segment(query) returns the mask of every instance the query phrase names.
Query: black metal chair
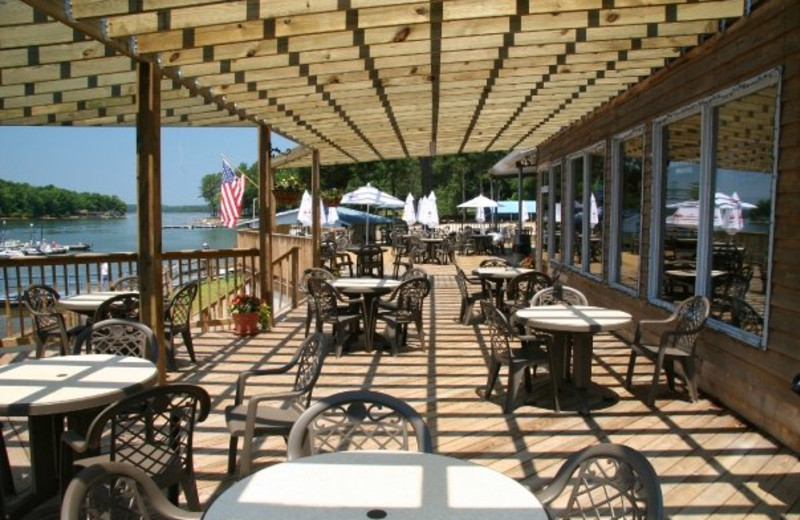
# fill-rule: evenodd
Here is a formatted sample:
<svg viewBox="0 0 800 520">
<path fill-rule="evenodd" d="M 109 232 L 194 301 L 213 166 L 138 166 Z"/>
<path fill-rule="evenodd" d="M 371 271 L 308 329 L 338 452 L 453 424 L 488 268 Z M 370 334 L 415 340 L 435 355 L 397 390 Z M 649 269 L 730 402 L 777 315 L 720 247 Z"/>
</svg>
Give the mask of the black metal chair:
<svg viewBox="0 0 800 520">
<path fill-rule="evenodd" d="M 759 312 L 743 299 L 733 297 L 730 302 L 732 318 L 731 323 L 735 326 L 743 330 L 759 336 L 763 335 L 764 318 Z"/>
<path fill-rule="evenodd" d="M 469 325 L 473 319 L 473 310 L 476 303 L 481 300 L 487 297 L 484 291 L 484 284 L 479 280 L 474 280 L 469 278 L 458 265 L 455 265 L 456 269 L 456 280 L 461 296 L 461 305 L 458 320 L 465 325 Z M 469 285 L 478 285 L 481 289 L 476 292 L 469 289 Z"/>
<path fill-rule="evenodd" d="M 183 490 L 188 507 L 196 512 L 200 510 L 193 465 L 193 436 L 195 424 L 205 420 L 210 410 L 210 399 L 208 393 L 200 386 L 185 384 L 172 384 L 152 388 L 127 397 L 105 408 L 91 423 L 84 438 L 73 430 L 69 430 L 62 435 L 64 445 L 61 451 L 62 489 L 72 479 L 74 465 L 85 467 L 99 461 L 121 462 L 135 466 L 146 472 L 160 488 L 169 488 L 169 500 L 177 504 L 179 490 Z M 84 456 L 101 451 L 108 450 L 106 455 L 75 460 L 76 456 Z"/>
<path fill-rule="evenodd" d="M 325 280 L 318 278 L 309 278 L 308 283 L 309 291 L 314 301 L 316 317 L 316 332 L 323 332 L 324 323 L 332 324 L 332 333 L 335 343 L 335 349 L 336 357 L 340 357 L 347 338 L 344 333 L 345 325 L 355 330 L 367 314 L 364 298 L 345 299 L 336 288 Z"/>
<path fill-rule="evenodd" d="M 489 373 L 485 392 L 485 396 L 488 400 L 496 383 L 502 366 L 508 366 L 508 381 L 504 413 L 511 413 L 515 405 L 519 388 L 523 381 L 523 375 L 527 391 L 532 392 L 531 370 L 535 371 L 538 366 L 549 366 L 553 395 L 553 401 L 556 411 L 561 411 L 558 395 L 558 382 L 553 373 L 554 360 L 551 337 L 545 334 L 519 335 L 513 330 L 505 316 L 489 300 L 480 300 L 489 333 L 490 354 L 489 359 Z M 521 343 L 519 348 L 512 347 L 512 341 Z"/>
<path fill-rule="evenodd" d="M 33 337 L 36 347 L 36 357 L 41 358 L 44 354 L 46 347 L 52 344 L 58 344 L 60 355 L 65 355 L 69 348 L 69 337 L 80 332 L 82 326 L 67 330 L 64 318 L 57 308 L 57 303 L 60 298 L 59 292 L 47 285 L 31 285 L 23 292 L 22 301 L 30 315 L 33 328 Z"/>
<path fill-rule="evenodd" d="M 143 520 L 153 518 L 168 520 L 199 520 L 203 513 L 185 511 L 170 503 L 162 493 L 157 484 L 142 470 L 128 464 L 116 462 L 100 462 L 92 465 L 80 471 L 69 484 L 64 493 L 60 516 L 61 520 L 79 520 L 109 518 L 118 519 Z"/>
<path fill-rule="evenodd" d="M 433 445 L 429 429 L 420 414 L 405 402 L 384 393 L 362 390 L 343 392 L 326 397 L 306 410 L 295 422 L 288 437 L 288 459 L 293 460 L 306 456 L 330 452 L 365 450 L 414 450 L 426 453 L 433 453 Z"/>
<path fill-rule="evenodd" d="M 350 245 L 350 239 L 344 235 L 337 238 L 335 242 L 335 260 L 334 264 L 336 269 L 339 270 L 341 276 L 343 273 L 343 269 L 347 269 L 350 277 L 354 277 L 354 265 L 350 254 L 347 250 Z"/>
<path fill-rule="evenodd" d="M 516 310 L 526 308 L 530 305 L 530 301 L 536 293 L 544 289 L 553 285 L 551 280 L 546 274 L 536 271 L 529 271 L 517 275 L 508 282 L 507 285 L 503 305 L 509 316 Z"/>
<path fill-rule="evenodd" d="M 383 263 L 383 249 L 379 246 L 374 244 L 362 246 L 357 253 L 356 265 L 357 277 L 372 277 L 383 278 L 384 274 Z"/>
<path fill-rule="evenodd" d="M 421 278 L 412 278 L 404 281 L 390 293 L 386 299 L 379 298 L 373 301 L 374 309 L 373 313 L 374 319 L 384 321 L 395 329 L 395 341 L 392 347 L 392 355 L 397 355 L 400 346 L 405 342 L 408 324 L 414 323 L 417 331 L 422 350 L 425 348 L 423 325 L 423 309 L 424 299 L 429 293 L 431 289 L 430 279 L 426 276 Z"/>
<path fill-rule="evenodd" d="M 239 436 L 244 438 L 244 446 L 240 466 L 240 475 L 245 476 L 250 473 L 252 462 L 253 439 L 258 436 L 280 435 L 286 438 L 292 426 L 302 412 L 310 405 L 313 389 L 321 371 L 326 351 L 324 337 L 320 332 L 307 337 L 287 364 L 276 368 L 247 370 L 238 376 L 236 395 L 234 404 L 225 408 L 226 425 L 231 435 L 229 448 L 228 473 L 233 474 L 235 470 Z M 274 376 L 294 372 L 294 382 L 290 390 L 283 392 L 277 392 L 246 396 L 246 385 L 251 378 L 266 376 Z"/>
<path fill-rule="evenodd" d="M 334 275 L 329 270 L 320 268 L 307 268 L 304 272 L 298 285 L 298 290 L 307 296 L 307 310 L 305 326 L 305 334 L 309 335 L 310 326 L 311 322 L 315 315 L 315 305 L 308 286 L 308 280 L 311 278 L 319 278 L 331 282 L 335 279 Z"/>
<path fill-rule="evenodd" d="M 655 364 L 651 387 L 646 402 L 651 405 L 654 403 L 655 391 L 658 384 L 662 368 L 666 369 L 670 389 L 674 390 L 674 361 L 676 360 L 682 365 L 691 400 L 695 402 L 698 398 L 695 369 L 695 350 L 697 339 L 705 324 L 710 312 L 710 302 L 705 296 L 694 296 L 678 304 L 672 316 L 664 320 L 643 320 L 638 323 L 634 338 L 630 344 L 631 352 L 625 385 L 630 390 L 637 356 L 642 355 L 652 360 Z M 661 331 L 658 343 L 649 343 L 644 336 L 645 328 L 658 327 Z"/>
<path fill-rule="evenodd" d="M 86 328 L 78 337 L 73 347 L 72 354 L 79 354 L 83 351 L 88 354 L 108 354 L 137 357 L 149 360 L 157 364 L 158 354 L 158 348 L 155 336 L 150 328 L 143 324 L 121 319 L 109 319 L 94 323 Z"/>
<path fill-rule="evenodd" d="M 660 520 L 664 517 L 662 493 L 658 477 L 649 461 L 639 452 L 624 445 L 610 444 L 599 444 L 582 449 L 568 458 L 549 485 L 534 494 L 545 505 L 549 518 L 576 518 L 593 519 L 604 518 L 646 520 Z M 560 502 L 559 497 L 565 498 Z"/>
<path fill-rule="evenodd" d="M 134 291 L 139 291 L 140 287 L 139 278 L 138 276 L 133 275 L 121 278 L 113 282 L 111 286 L 111 291 L 123 291 L 127 292 Z"/>
<path fill-rule="evenodd" d="M 167 360 L 170 370 L 175 370 L 177 366 L 175 358 L 175 337 L 180 334 L 193 363 L 197 363 L 192 341 L 191 330 L 192 305 L 198 290 L 198 282 L 191 281 L 180 288 L 170 301 L 165 310 L 165 337 L 169 341 L 168 356 Z"/>
<path fill-rule="evenodd" d="M 140 311 L 140 297 L 138 292 L 122 292 L 104 301 L 97 309 L 92 320 L 93 322 L 97 322 L 112 318 L 117 319 L 122 319 L 134 321 L 139 321 Z"/>
</svg>

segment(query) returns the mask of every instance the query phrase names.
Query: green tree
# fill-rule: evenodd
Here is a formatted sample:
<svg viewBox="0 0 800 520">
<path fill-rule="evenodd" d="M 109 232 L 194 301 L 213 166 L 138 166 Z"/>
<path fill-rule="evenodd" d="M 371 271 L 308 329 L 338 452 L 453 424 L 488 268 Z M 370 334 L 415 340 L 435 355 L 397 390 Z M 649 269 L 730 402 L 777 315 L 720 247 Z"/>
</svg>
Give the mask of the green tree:
<svg viewBox="0 0 800 520">
<path fill-rule="evenodd" d="M 200 192 L 200 196 L 208 203 L 212 216 L 217 216 L 219 209 L 222 172 L 205 174 L 201 179 Z"/>
</svg>

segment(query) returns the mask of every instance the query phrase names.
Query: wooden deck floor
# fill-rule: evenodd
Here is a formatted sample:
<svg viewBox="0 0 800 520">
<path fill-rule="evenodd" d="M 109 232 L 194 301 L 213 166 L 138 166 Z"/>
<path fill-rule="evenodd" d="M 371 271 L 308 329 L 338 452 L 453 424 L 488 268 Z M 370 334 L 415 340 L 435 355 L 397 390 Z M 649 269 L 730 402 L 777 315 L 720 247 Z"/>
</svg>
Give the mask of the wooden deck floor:
<svg viewBox="0 0 800 520">
<path fill-rule="evenodd" d="M 642 400 L 653 368 L 645 361 L 638 363 L 633 395 L 622 387 L 629 351 L 618 339 L 610 335 L 596 336 L 593 380 L 614 391 L 619 400 L 587 417 L 568 411 L 558 414 L 549 408 L 521 405 L 513 414 L 503 415 L 500 404 L 504 396 L 498 387 L 489 402 L 481 397 L 486 378 L 487 347 L 479 326 L 464 326 L 456 322 L 460 301 L 452 266 L 425 266 L 435 277 L 435 285 L 426 307 L 427 350 L 421 351 L 412 336 L 410 348 L 394 358 L 385 352 L 369 354 L 359 351 L 327 359 L 315 391 L 316 398 L 347 389 L 368 388 L 386 392 L 409 401 L 428 420 L 437 452 L 489 466 L 535 489 L 549 481 L 564 458 L 583 447 L 600 442 L 623 443 L 644 452 L 660 475 L 668 517 L 675 518 L 800 518 L 800 462 L 797 455 L 707 399 L 691 404 L 683 392 L 671 394 L 665 385 L 654 407 L 647 407 Z M 194 335 L 198 365 L 183 364 L 170 380 L 201 384 L 211 395 L 213 409 L 208 419 L 198 426 L 195 443 L 195 462 L 201 499 L 206 503 L 234 480 L 226 476 L 228 437 L 223 414 L 224 406 L 232 402 L 238 372 L 252 367 L 285 363 L 304 336 L 304 312 L 296 311 L 277 323 L 274 330 L 250 339 L 236 339 L 227 330 Z M 285 459 L 285 446 L 282 438 L 264 440 L 257 452 L 256 469 Z M 278 391 L 291 383 L 287 378 L 276 378 L 262 391 Z M 18 442 L 10 435 L 5 436 L 12 448 Z M 468 257 L 459 261 L 467 268 L 473 260 Z M 24 430 L 24 425 L 15 420 L 16 431 Z"/>
</svg>

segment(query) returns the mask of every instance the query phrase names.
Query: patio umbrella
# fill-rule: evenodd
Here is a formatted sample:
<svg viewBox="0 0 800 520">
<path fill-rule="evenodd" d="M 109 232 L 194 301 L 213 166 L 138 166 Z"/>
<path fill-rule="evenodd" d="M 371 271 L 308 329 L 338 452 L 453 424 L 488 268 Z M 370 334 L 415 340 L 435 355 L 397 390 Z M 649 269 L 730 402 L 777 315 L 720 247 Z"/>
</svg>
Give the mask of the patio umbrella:
<svg viewBox="0 0 800 520">
<path fill-rule="evenodd" d="M 434 191 L 431 191 L 429 195 L 426 200 L 425 213 L 425 221 L 424 223 L 430 227 L 436 227 L 439 225 L 439 221 L 438 210 L 436 202 L 436 197 Z"/>
<path fill-rule="evenodd" d="M 328 207 L 327 221 L 327 225 L 332 226 L 342 225 L 339 221 L 339 216 L 336 207 L 332 206 Z"/>
<path fill-rule="evenodd" d="M 414 199 L 413 194 L 409 193 L 405 200 L 403 213 L 402 220 L 406 222 L 409 227 L 413 225 L 417 220 L 417 215 L 414 206 Z"/>
<path fill-rule="evenodd" d="M 311 226 L 313 217 L 312 212 L 313 205 L 312 198 L 309 192 L 305 190 L 302 196 L 300 207 L 298 213 L 297 220 L 305 226 Z"/>
<path fill-rule="evenodd" d="M 481 194 L 478 196 L 457 206 L 459 208 L 487 208 L 485 207 L 493 208 L 498 206 L 497 202 Z"/>
<path fill-rule="evenodd" d="M 351 192 L 344 194 L 341 200 L 341 204 L 360 205 L 367 205 L 367 214 L 365 236 L 366 244 L 369 244 L 369 210 L 370 206 L 377 206 L 381 207 L 386 204 L 393 204 L 398 203 L 401 205 L 395 207 L 403 207 L 404 203 L 395 197 L 372 186 L 370 183 Z"/>
<path fill-rule="evenodd" d="M 596 200 L 594 193 L 591 193 L 590 200 L 590 228 L 592 228 L 599 223 L 599 217 L 598 208 Z"/>
<path fill-rule="evenodd" d="M 319 210 L 320 226 L 323 226 L 327 224 L 326 213 L 324 207 L 323 202 L 320 198 L 319 203 Z"/>
</svg>

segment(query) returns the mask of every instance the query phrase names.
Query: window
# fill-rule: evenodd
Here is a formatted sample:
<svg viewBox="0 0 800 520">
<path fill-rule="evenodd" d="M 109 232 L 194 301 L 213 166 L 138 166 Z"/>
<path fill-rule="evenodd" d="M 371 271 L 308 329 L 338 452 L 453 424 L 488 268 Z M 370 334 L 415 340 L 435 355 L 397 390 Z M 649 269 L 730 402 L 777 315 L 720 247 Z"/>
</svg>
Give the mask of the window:
<svg viewBox="0 0 800 520">
<path fill-rule="evenodd" d="M 549 192 L 550 182 L 550 170 L 545 170 L 539 173 L 541 178 L 540 185 L 540 193 L 539 208 L 537 208 L 537 217 L 539 229 L 536 235 L 541 237 L 541 250 L 545 253 L 540 256 L 546 259 L 552 256 L 548 246 L 553 243 L 550 238 L 551 220 L 550 204 L 551 196 Z"/>
<path fill-rule="evenodd" d="M 712 325 L 730 332 L 744 340 L 764 345 L 768 312 L 774 190 L 776 161 L 775 154 L 777 138 L 776 109 L 778 98 L 779 72 L 772 71 L 704 100 L 679 115 L 668 116 L 656 122 L 654 133 L 657 171 L 654 180 L 655 209 L 659 226 L 654 226 L 653 238 L 658 247 L 651 266 L 650 295 L 658 300 L 675 301 L 692 294 L 702 294 L 712 300 Z"/>
<path fill-rule="evenodd" d="M 550 211 L 552 225 L 549 229 L 549 237 L 551 245 L 548 251 L 551 257 L 558 261 L 562 260 L 562 244 L 563 246 L 561 219 L 562 218 L 561 197 L 562 169 L 561 162 L 553 165 L 551 172 L 552 177 L 552 191 L 550 199 L 551 206 Z"/>
<path fill-rule="evenodd" d="M 640 267 L 640 257 L 642 196 L 644 157 L 644 138 L 640 129 L 628 135 L 623 135 L 614 139 L 612 147 L 613 179 L 612 203 L 614 208 L 612 228 L 612 236 L 618 237 L 615 243 L 611 245 L 611 255 L 614 260 L 610 264 L 611 281 L 638 291 Z"/>
<path fill-rule="evenodd" d="M 565 238 L 565 251 L 571 251 L 568 263 L 585 272 L 600 276 L 603 270 L 602 258 L 603 242 L 602 224 L 604 193 L 604 178 L 605 162 L 604 145 L 598 145 L 568 159 L 568 177 L 569 181 L 567 197 L 572 201 L 567 206 L 565 215 L 567 232 Z"/>
</svg>

